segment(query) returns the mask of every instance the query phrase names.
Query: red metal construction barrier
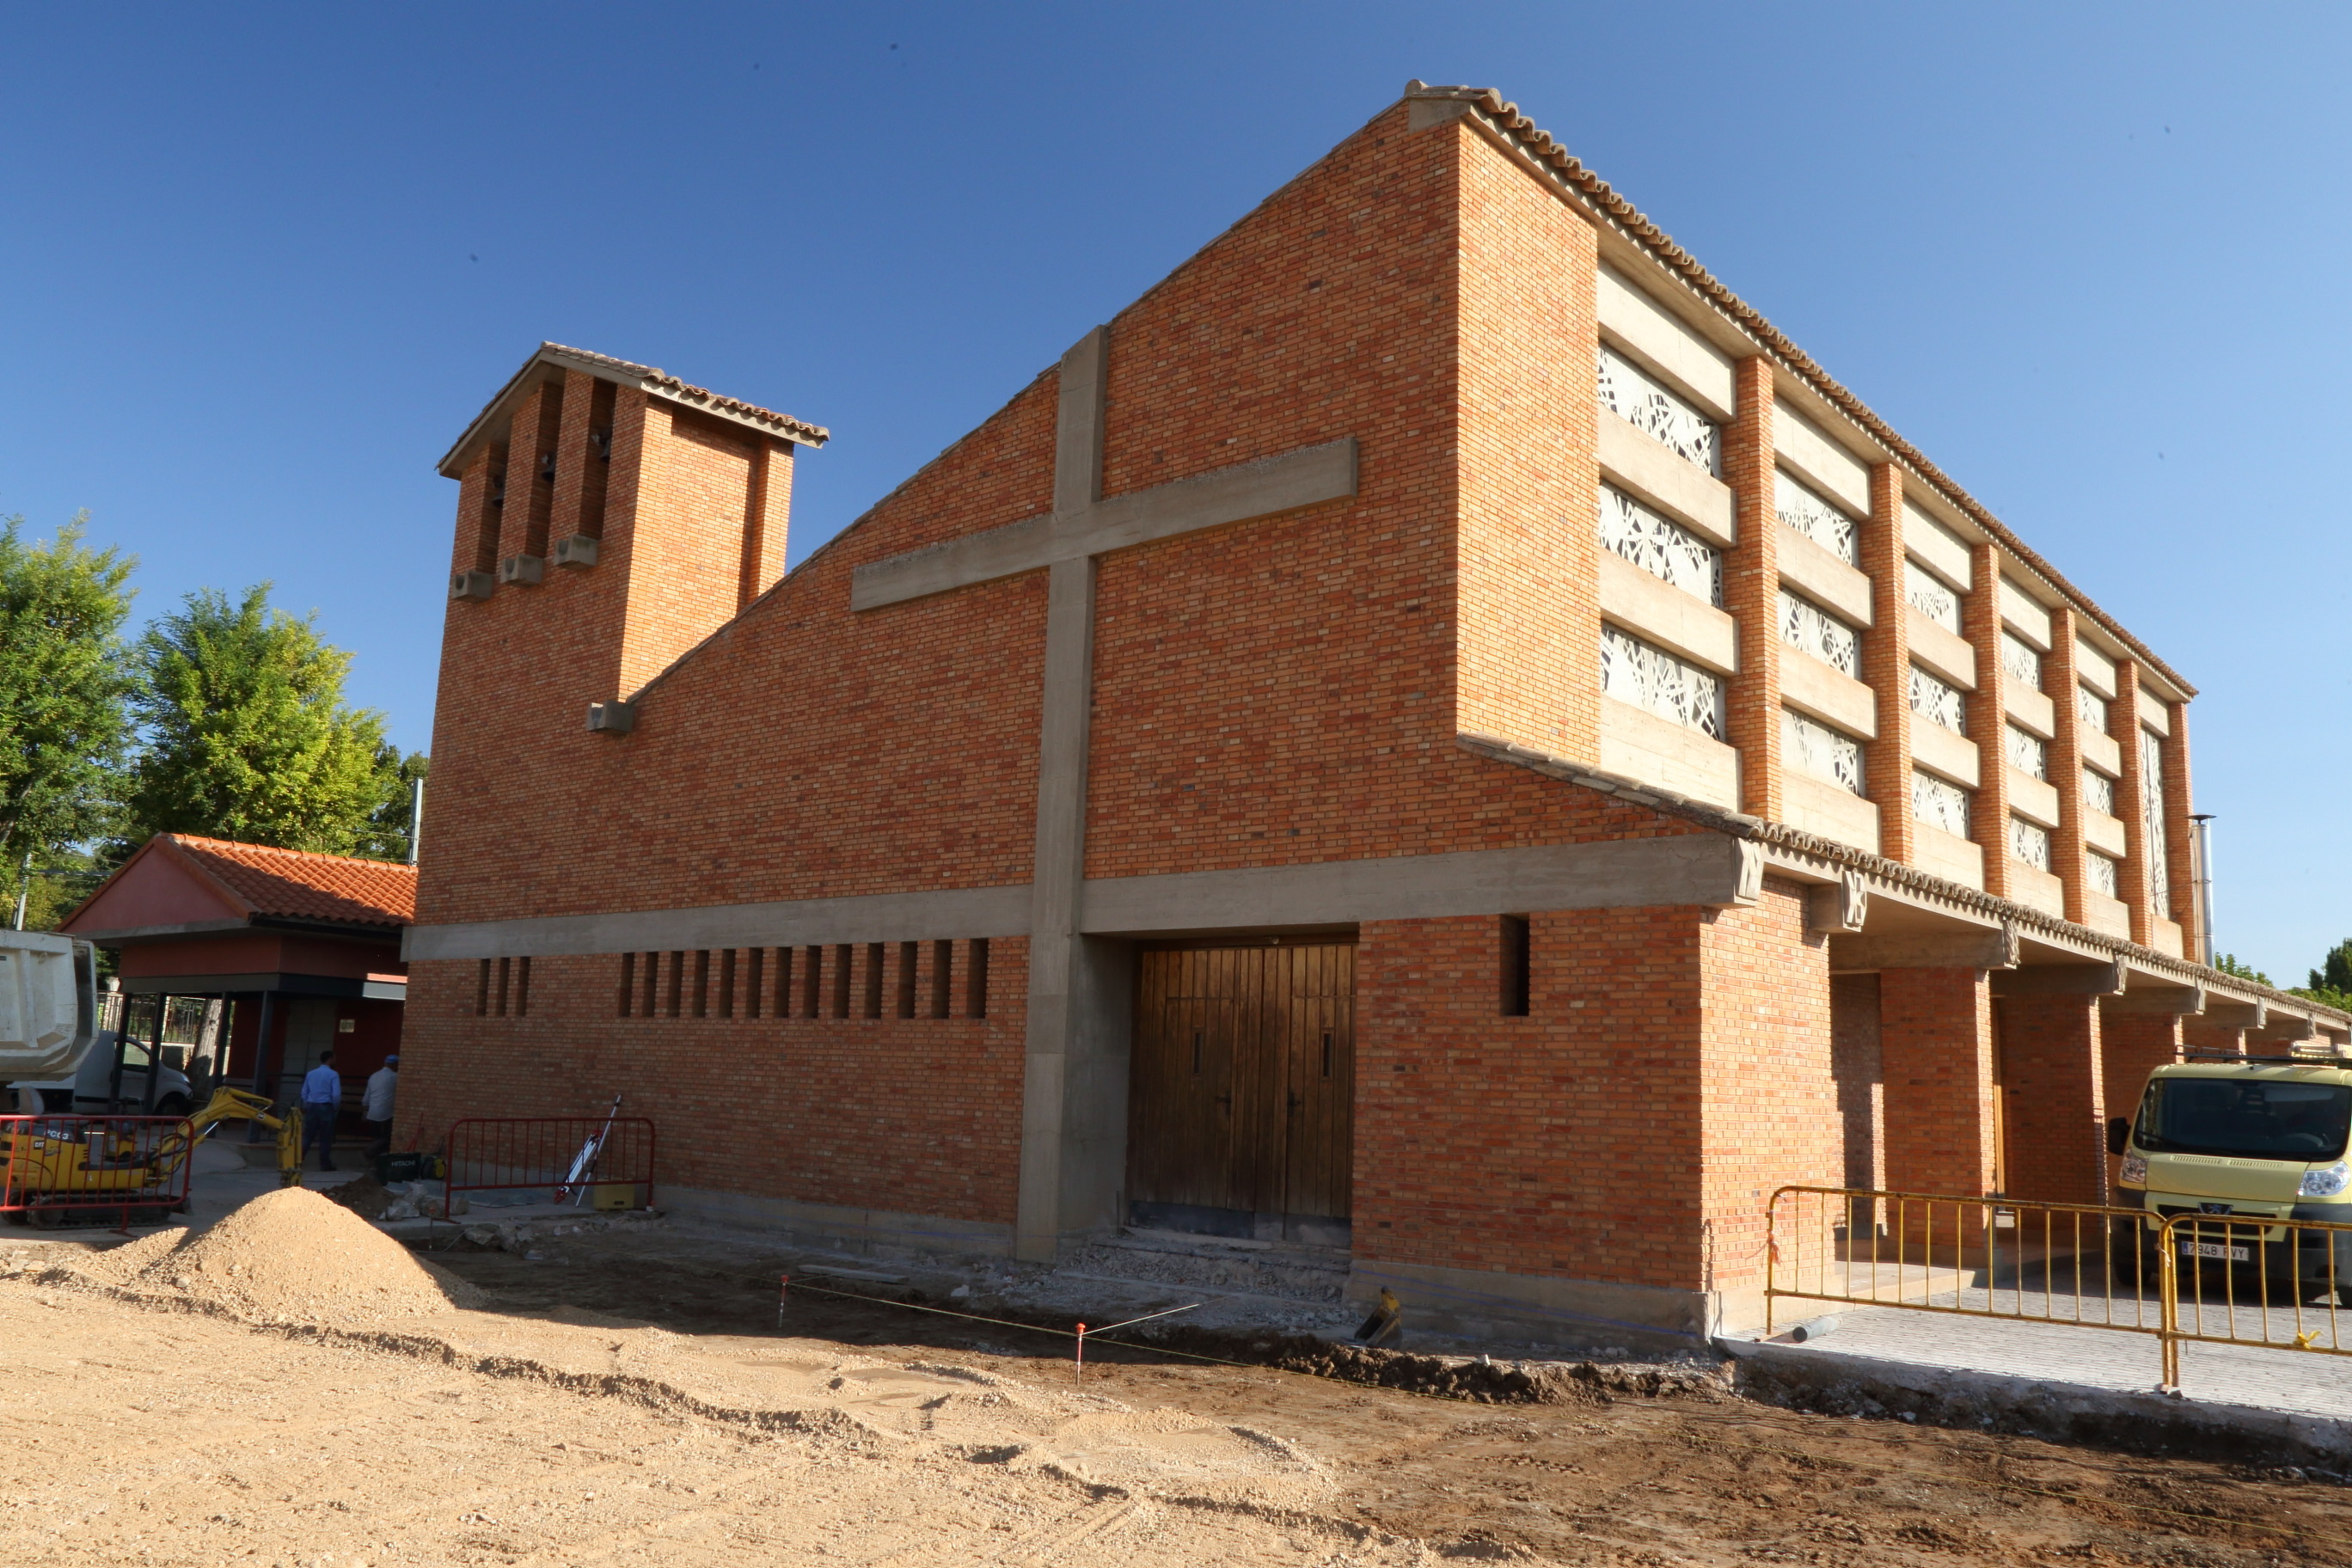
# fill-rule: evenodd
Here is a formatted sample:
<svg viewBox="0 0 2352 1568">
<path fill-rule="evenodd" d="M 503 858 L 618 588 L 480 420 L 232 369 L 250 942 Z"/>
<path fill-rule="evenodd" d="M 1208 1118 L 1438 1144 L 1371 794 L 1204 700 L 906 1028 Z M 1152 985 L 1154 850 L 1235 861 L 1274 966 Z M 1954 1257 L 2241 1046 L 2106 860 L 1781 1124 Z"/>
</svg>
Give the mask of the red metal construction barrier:
<svg viewBox="0 0 2352 1568">
<path fill-rule="evenodd" d="M 549 1189 L 556 1201 L 592 1208 L 619 1187 L 629 1187 L 627 1208 L 653 1205 L 656 1147 L 655 1125 L 648 1118 L 581 1117 L 460 1120 L 452 1125 L 447 1149 L 446 1191 L 452 1214 L 459 1213 L 456 1199 L 467 1191 Z M 574 1169 L 593 1142 L 598 1144 L 584 1169 Z"/>
<path fill-rule="evenodd" d="M 186 1209 L 194 1135 L 189 1121 L 179 1117 L 43 1115 L 0 1118 L 0 1212 L 40 1226 L 112 1222 L 123 1227 L 138 1217 L 153 1221 Z"/>
</svg>

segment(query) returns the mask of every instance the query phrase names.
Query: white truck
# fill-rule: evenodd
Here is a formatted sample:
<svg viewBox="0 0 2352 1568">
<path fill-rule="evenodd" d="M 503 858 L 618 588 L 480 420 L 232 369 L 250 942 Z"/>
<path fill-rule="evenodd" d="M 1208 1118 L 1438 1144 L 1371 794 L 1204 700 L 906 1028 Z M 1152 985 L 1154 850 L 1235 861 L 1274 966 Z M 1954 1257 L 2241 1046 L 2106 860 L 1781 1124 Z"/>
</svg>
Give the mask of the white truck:
<svg viewBox="0 0 2352 1568">
<path fill-rule="evenodd" d="M 119 1041 L 116 1032 L 99 1028 L 94 952 L 89 944 L 63 935 L 0 930 L 0 1114 L 138 1112 L 147 1105 L 149 1062 L 144 1044 Z M 193 1100 L 186 1075 L 167 1067 L 155 1068 L 155 1112 L 166 1115 L 186 1115 Z M 118 1047 L 122 1071 L 117 1080 Z"/>
</svg>

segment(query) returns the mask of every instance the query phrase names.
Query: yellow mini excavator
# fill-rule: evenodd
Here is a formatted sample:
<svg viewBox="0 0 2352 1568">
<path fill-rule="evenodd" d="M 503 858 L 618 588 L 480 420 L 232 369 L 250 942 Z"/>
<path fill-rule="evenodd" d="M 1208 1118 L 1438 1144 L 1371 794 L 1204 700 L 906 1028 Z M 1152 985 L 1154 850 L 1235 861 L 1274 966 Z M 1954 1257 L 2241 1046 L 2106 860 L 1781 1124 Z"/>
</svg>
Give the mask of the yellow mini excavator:
<svg viewBox="0 0 2352 1568">
<path fill-rule="evenodd" d="M 247 1091 L 222 1087 L 205 1106 L 158 1137 L 142 1137 L 136 1129 L 94 1118 L 37 1117 L 0 1121 L 0 1205 L 16 1205 L 36 1226 L 50 1228 L 83 1214 L 96 1220 L 118 1216 L 156 1218 L 187 1207 L 183 1169 L 199 1142 L 220 1124 L 248 1121 L 275 1131 L 281 1187 L 299 1184 L 302 1161 L 297 1119 L 270 1113 L 270 1100 Z"/>
</svg>

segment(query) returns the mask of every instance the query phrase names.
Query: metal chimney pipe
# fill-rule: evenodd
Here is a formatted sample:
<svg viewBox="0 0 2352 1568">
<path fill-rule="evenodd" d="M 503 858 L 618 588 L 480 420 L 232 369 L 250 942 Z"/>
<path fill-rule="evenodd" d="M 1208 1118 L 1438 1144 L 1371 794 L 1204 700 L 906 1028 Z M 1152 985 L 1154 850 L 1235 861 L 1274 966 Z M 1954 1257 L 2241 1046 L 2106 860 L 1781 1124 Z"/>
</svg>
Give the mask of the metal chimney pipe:
<svg viewBox="0 0 2352 1568">
<path fill-rule="evenodd" d="M 2194 881 L 2197 917 L 2200 936 L 2201 962 L 2210 967 L 2217 951 L 2213 937 L 2210 825 L 2215 814 L 2192 814 L 2195 855 Z"/>
<path fill-rule="evenodd" d="M 418 863 L 419 842 L 425 781 L 421 777 L 413 782 L 412 812 L 407 857 L 407 864 L 413 867 Z"/>
</svg>

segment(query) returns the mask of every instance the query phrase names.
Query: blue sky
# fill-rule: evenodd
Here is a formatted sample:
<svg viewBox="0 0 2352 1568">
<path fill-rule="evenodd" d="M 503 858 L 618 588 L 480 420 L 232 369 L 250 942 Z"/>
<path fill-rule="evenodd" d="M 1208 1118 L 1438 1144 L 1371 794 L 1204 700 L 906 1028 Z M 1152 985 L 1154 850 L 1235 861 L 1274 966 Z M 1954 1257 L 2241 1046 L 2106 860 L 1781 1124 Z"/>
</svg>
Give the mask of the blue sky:
<svg viewBox="0 0 2352 1568">
<path fill-rule="evenodd" d="M 2290 984 L 2352 928 L 2347 825 L 2344 488 L 2348 11 L 2328 7 L 2026 6 L 537 6 L 11 7 L 0 68 L 0 507 L 44 534 L 76 509 L 141 558 L 142 613 L 264 578 L 357 656 L 352 688 L 412 748 L 427 743 L 454 489 L 431 463 L 540 339 L 627 356 L 832 427 L 834 444 L 799 466 L 793 555 L 802 557 L 1108 316 L 1395 97 L 1408 78 L 1497 87 L 1607 177 L 2201 689 L 2194 726 L 2200 808 L 2216 813 L 2220 942 Z"/>
</svg>

